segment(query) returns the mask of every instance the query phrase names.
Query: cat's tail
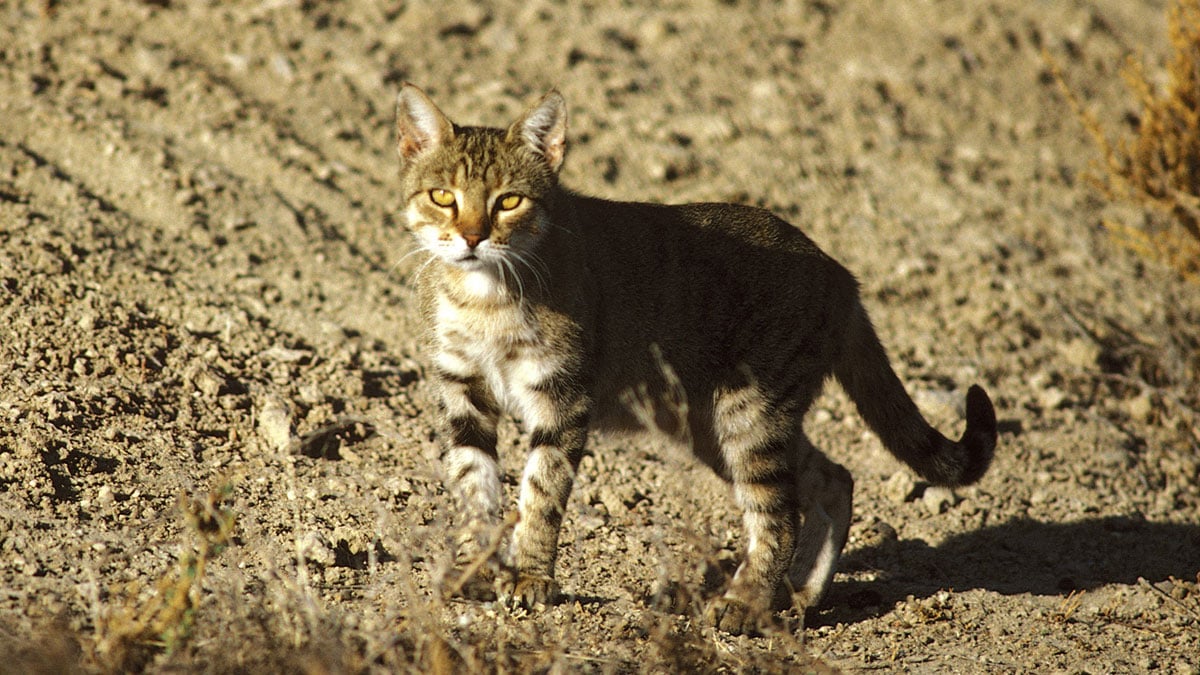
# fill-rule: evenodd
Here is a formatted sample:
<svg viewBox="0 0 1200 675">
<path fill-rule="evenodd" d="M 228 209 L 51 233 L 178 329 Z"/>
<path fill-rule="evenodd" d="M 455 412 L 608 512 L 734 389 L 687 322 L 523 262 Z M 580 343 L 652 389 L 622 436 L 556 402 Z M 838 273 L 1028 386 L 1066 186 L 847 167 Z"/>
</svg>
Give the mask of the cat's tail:
<svg viewBox="0 0 1200 675">
<path fill-rule="evenodd" d="M 886 448 L 933 484 L 952 486 L 971 484 L 982 477 L 991 463 L 997 438 L 997 425 L 993 404 L 983 388 L 975 384 L 968 389 L 966 401 L 966 429 L 959 442 L 952 441 L 928 424 L 906 391 L 893 369 L 864 308 L 856 301 L 839 356 L 835 363 L 833 373 L 853 401 L 867 424 L 879 437 Z"/>
</svg>

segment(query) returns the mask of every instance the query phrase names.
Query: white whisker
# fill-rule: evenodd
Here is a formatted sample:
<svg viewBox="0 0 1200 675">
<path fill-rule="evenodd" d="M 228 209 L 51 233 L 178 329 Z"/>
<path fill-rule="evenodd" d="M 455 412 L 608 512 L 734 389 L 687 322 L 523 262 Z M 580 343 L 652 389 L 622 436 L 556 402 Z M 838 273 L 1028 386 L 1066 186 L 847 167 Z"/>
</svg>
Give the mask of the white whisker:
<svg viewBox="0 0 1200 675">
<path fill-rule="evenodd" d="M 539 289 L 544 294 L 549 293 L 549 287 L 544 273 L 548 273 L 548 268 L 542 259 L 535 253 L 531 251 L 513 251 L 512 256 L 515 261 L 528 269 Z"/>
<path fill-rule="evenodd" d="M 502 262 L 501 269 L 502 275 L 505 269 L 512 275 L 517 292 L 518 302 L 524 302 L 524 284 L 522 279 L 512 260 L 508 257 L 516 253 L 509 249 L 498 259 Z"/>
<path fill-rule="evenodd" d="M 423 254 L 427 254 L 427 258 L 416 271 L 412 272 L 409 276 L 414 279 L 432 262 L 434 258 L 433 254 L 418 244 L 417 246 L 403 255 L 390 266 L 387 273 L 387 277 L 390 281 L 393 273 L 397 273 L 402 265 L 410 258 L 416 255 Z"/>
</svg>

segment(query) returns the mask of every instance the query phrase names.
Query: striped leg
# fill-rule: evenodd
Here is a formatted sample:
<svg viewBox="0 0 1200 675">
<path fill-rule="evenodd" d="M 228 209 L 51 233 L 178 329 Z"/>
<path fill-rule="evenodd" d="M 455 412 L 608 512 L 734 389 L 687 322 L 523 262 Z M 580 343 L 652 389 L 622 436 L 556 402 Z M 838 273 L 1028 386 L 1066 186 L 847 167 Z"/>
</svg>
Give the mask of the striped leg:
<svg viewBox="0 0 1200 675">
<path fill-rule="evenodd" d="M 521 401 L 525 425 L 531 428 L 531 450 L 522 476 L 518 506 L 519 518 L 513 535 L 512 558 L 515 574 L 511 591 L 511 601 L 523 607 L 552 603 L 558 594 L 558 586 L 554 579 L 559 532 L 577 468 L 581 459 L 587 434 L 588 406 L 570 374 L 559 371 L 528 383 Z"/>
<path fill-rule="evenodd" d="M 520 516 L 513 536 L 513 562 L 516 573 L 512 595 L 513 602 L 529 608 L 538 603 L 551 604 L 558 594 L 558 586 L 554 579 L 559 533 L 577 467 L 582 456 L 586 430 L 582 425 L 554 431 L 538 430 L 533 431 L 532 450 L 523 473 L 518 506 Z"/>
<path fill-rule="evenodd" d="M 457 497 L 463 518 L 462 528 L 457 537 L 456 566 L 462 568 L 469 567 L 482 552 L 485 541 L 493 535 L 499 522 L 501 495 L 501 486 L 496 445 L 499 413 L 495 400 L 479 375 L 463 376 L 438 368 L 434 373 L 441 390 L 441 399 L 448 442 L 444 460 L 450 486 Z M 477 575 L 463 584 L 459 593 L 471 598 L 485 600 L 495 596 L 491 568 L 483 567 Z"/>
<path fill-rule="evenodd" d="M 793 440 L 787 433 L 779 433 L 778 413 L 771 410 L 753 386 L 722 394 L 714 407 L 714 421 L 727 474 L 733 485 L 734 498 L 742 510 L 746 542 L 745 556 L 724 595 L 714 601 L 707 610 L 708 618 L 721 629 L 736 634 L 757 632 L 768 615 L 775 590 L 791 562 L 796 542 L 798 518 L 793 460 Z"/>
</svg>

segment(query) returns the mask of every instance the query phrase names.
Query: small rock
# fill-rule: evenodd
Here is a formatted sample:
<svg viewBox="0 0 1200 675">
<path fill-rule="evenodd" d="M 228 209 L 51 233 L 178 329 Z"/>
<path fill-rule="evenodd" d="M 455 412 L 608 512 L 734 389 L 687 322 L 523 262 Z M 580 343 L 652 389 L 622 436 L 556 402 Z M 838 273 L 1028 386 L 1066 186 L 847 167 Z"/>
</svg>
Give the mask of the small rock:
<svg viewBox="0 0 1200 675">
<path fill-rule="evenodd" d="M 1043 410 L 1054 410 L 1064 406 L 1069 396 L 1060 388 L 1051 386 L 1043 390 L 1039 396 L 1039 404 Z"/>
<path fill-rule="evenodd" d="M 201 368 L 196 374 L 193 379 L 193 383 L 196 388 L 203 395 L 208 398 L 216 398 L 220 393 L 225 383 L 224 378 L 210 369 L 206 368 Z"/>
<path fill-rule="evenodd" d="M 270 63 L 273 70 L 282 80 L 290 82 L 295 78 L 295 68 L 287 56 L 281 53 L 276 53 L 271 57 Z"/>
<path fill-rule="evenodd" d="M 335 566 L 327 566 L 323 571 L 323 577 L 324 583 L 330 586 L 337 586 L 349 583 L 353 581 L 353 571 L 345 567 Z"/>
<path fill-rule="evenodd" d="M 886 546 L 894 546 L 898 540 L 898 534 L 894 527 L 885 521 L 877 520 L 859 532 L 856 543 L 860 544 L 863 547 L 871 547 L 882 548 Z"/>
<path fill-rule="evenodd" d="M 115 497 L 112 488 L 107 485 L 103 485 L 97 490 L 96 502 L 98 506 L 105 507 L 112 505 L 115 501 Z"/>
<path fill-rule="evenodd" d="M 411 482 L 407 478 L 400 476 L 396 476 L 386 480 L 387 489 L 395 496 L 407 497 L 413 493 L 413 488 Z"/>
<path fill-rule="evenodd" d="M 260 353 L 261 357 L 267 360 L 284 363 L 299 363 L 312 358 L 312 352 L 307 350 L 299 349 L 290 349 L 276 345 L 268 348 Z"/>
<path fill-rule="evenodd" d="M 1154 411 L 1154 404 L 1151 395 L 1147 392 L 1143 392 L 1142 394 L 1125 402 L 1125 406 L 1131 420 L 1144 423 L 1150 422 Z"/>
<path fill-rule="evenodd" d="M 333 531 L 331 538 L 336 544 L 335 548 L 342 548 L 347 553 L 353 556 L 367 551 L 372 547 L 373 543 L 370 533 L 354 528 L 342 526 L 336 526 Z"/>
<path fill-rule="evenodd" d="M 909 258 L 901 259 L 895 266 L 893 272 L 894 276 L 900 279 L 906 279 L 920 275 L 933 272 L 933 265 L 924 258 L 914 257 Z"/>
<path fill-rule="evenodd" d="M 916 492 L 916 485 L 915 481 L 909 472 L 905 470 L 899 470 L 890 477 L 884 485 L 883 489 L 886 496 L 895 503 L 902 504 L 915 498 Z"/>
<path fill-rule="evenodd" d="M 926 489 L 922 497 L 922 501 L 930 515 L 938 515 L 946 511 L 957 502 L 956 497 L 951 489 L 946 487 L 932 486 Z"/>
<path fill-rule="evenodd" d="M 325 394 L 317 384 L 313 383 L 308 383 L 299 386 L 297 392 L 299 400 L 303 403 L 310 406 L 314 406 L 325 402 Z"/>
<path fill-rule="evenodd" d="M 1127 449 L 1120 447 L 1114 447 L 1098 451 L 1095 456 L 1099 462 L 1106 466 L 1120 468 L 1131 466 L 1131 462 L 1132 458 Z"/>
<path fill-rule="evenodd" d="M 597 496 L 599 501 L 605 508 L 610 516 L 614 516 L 623 513 L 627 510 L 625 506 L 624 501 L 614 488 L 606 486 L 599 489 Z"/>
<path fill-rule="evenodd" d="M 319 565 L 332 566 L 336 560 L 336 555 L 333 547 L 324 535 L 315 531 L 311 531 L 296 540 L 297 553 L 305 559 Z"/>
<path fill-rule="evenodd" d="M 264 402 L 258 416 L 257 426 L 260 435 L 272 449 L 283 451 L 288 449 L 292 441 L 291 429 L 290 412 L 286 403 L 275 397 L 270 397 Z"/>
<path fill-rule="evenodd" d="M 1094 368 L 1101 354 L 1101 347 L 1093 340 L 1081 338 L 1076 338 L 1061 346 L 1060 350 L 1066 362 L 1076 367 L 1084 369 Z"/>
</svg>

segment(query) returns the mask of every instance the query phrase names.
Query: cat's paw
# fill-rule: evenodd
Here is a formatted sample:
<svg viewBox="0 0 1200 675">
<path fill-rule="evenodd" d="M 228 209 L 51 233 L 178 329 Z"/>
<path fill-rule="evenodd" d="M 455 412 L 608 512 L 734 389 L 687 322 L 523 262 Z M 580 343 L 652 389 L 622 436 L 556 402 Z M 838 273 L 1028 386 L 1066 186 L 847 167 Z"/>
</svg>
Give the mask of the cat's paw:
<svg viewBox="0 0 1200 675">
<path fill-rule="evenodd" d="M 500 597 L 512 606 L 531 609 L 539 605 L 547 607 L 555 603 L 559 597 L 561 591 L 558 584 L 551 576 L 518 571 L 514 573 L 507 582 L 501 585 Z"/>
<path fill-rule="evenodd" d="M 774 624 L 774 618 L 769 609 L 752 605 L 733 597 L 727 595 L 713 599 L 705 610 L 705 617 L 708 622 L 720 629 L 734 635 L 746 635 L 755 636 L 762 635 L 764 630 Z"/>
</svg>

